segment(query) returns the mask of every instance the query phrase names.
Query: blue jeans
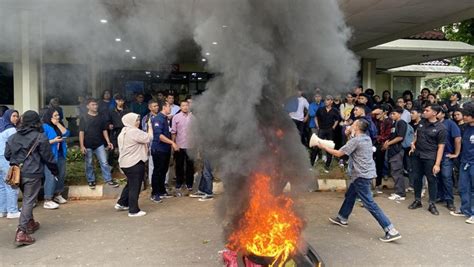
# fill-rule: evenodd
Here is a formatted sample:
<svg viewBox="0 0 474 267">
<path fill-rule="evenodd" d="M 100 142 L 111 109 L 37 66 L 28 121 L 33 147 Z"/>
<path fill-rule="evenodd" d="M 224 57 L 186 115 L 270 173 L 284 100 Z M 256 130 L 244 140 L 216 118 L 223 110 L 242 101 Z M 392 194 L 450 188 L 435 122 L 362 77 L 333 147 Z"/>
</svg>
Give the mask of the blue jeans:
<svg viewBox="0 0 474 267">
<path fill-rule="evenodd" d="M 66 159 L 63 157 L 59 157 L 57 161 L 58 171 L 57 181 L 50 171 L 47 167 L 45 167 L 44 174 L 45 174 L 44 191 L 44 199 L 47 200 L 52 200 L 55 195 L 58 195 L 62 193 L 64 189 L 64 183 L 66 171 Z"/>
<path fill-rule="evenodd" d="M 474 164 L 468 163 L 461 163 L 460 168 L 459 178 L 459 182 L 458 187 L 461 200 L 461 205 L 460 209 L 462 213 L 469 217 L 474 215 Z"/>
<path fill-rule="evenodd" d="M 441 163 L 441 169 L 439 175 L 437 176 L 438 180 L 438 190 L 437 199 L 444 201 L 449 204 L 453 204 L 454 197 L 453 194 L 453 182 L 452 175 L 453 177 L 454 160 L 444 157 Z"/>
<path fill-rule="evenodd" d="M 95 149 L 93 149 L 87 148 L 87 152 L 85 156 L 85 161 L 86 175 L 88 182 L 95 182 L 96 180 L 94 172 L 93 161 L 93 154 L 95 154 L 99 162 L 101 169 L 103 178 L 105 182 L 108 182 L 112 180 L 111 173 L 111 168 L 108 163 L 107 158 L 107 156 L 104 145 L 103 145 Z"/>
<path fill-rule="evenodd" d="M 383 212 L 380 208 L 375 202 L 372 196 L 371 187 L 372 183 L 370 179 L 356 178 L 350 185 L 345 195 L 344 201 L 339 211 L 338 216 L 342 221 L 347 221 L 352 211 L 357 197 L 359 197 L 367 210 L 371 213 L 385 232 L 387 232 L 394 228 L 390 221 Z"/>
<path fill-rule="evenodd" d="M 4 164 L 3 163 L 1 167 L 0 165 L 0 213 L 15 213 L 19 211 L 18 208 L 18 197 L 19 189 L 17 188 L 13 188 L 9 185 L 5 183 L 5 177 L 8 171 L 8 166 L 4 166 Z"/>
<path fill-rule="evenodd" d="M 213 178 L 212 169 L 210 163 L 206 158 L 204 162 L 201 179 L 200 181 L 198 190 L 206 194 L 211 195 L 213 194 Z"/>
</svg>

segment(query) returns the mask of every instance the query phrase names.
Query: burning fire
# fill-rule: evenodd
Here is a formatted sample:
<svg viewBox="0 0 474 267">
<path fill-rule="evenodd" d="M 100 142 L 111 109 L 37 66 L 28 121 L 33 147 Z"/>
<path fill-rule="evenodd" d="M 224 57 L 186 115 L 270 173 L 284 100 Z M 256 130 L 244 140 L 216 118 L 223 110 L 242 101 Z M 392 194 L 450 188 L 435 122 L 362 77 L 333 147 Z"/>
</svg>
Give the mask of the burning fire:
<svg viewBox="0 0 474 267">
<path fill-rule="evenodd" d="M 270 181 L 271 177 L 265 174 L 258 173 L 253 176 L 253 181 L 251 188 L 249 205 L 243 217 L 240 219 L 238 228 L 230 235 L 229 239 L 228 248 L 232 250 L 263 257 L 269 257 L 274 260 L 270 266 L 274 266 L 278 261 L 278 266 L 282 266 L 297 247 L 303 225 L 302 221 L 293 211 L 293 203 L 292 199 L 284 195 L 275 196 L 271 191 Z"/>
</svg>

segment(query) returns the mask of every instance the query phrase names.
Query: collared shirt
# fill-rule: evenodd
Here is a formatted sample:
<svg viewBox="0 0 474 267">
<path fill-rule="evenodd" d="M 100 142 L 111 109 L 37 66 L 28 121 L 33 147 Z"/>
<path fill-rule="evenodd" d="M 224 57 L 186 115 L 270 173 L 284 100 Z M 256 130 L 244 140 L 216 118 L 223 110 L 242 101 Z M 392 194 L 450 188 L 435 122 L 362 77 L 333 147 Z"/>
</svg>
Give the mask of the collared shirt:
<svg viewBox="0 0 474 267">
<path fill-rule="evenodd" d="M 172 124 L 171 132 L 172 134 L 176 134 L 176 144 L 181 148 L 188 149 L 189 147 L 190 149 L 188 137 L 189 139 L 189 128 L 190 122 L 192 119 L 192 114 L 188 113 L 180 112 L 173 117 Z"/>
<path fill-rule="evenodd" d="M 461 132 L 459 128 L 455 122 L 453 120 L 449 119 L 445 119 L 443 120 L 443 124 L 445 127 L 447 132 L 446 139 L 446 144 L 444 150 L 444 154 L 451 154 L 455 152 L 455 138 L 461 137 Z"/>
<path fill-rule="evenodd" d="M 168 138 L 171 139 L 171 134 L 169 130 L 168 118 L 161 112 L 151 120 L 152 125 L 153 129 L 153 138 L 151 150 L 154 151 L 169 153 L 171 152 L 171 145 L 163 142 L 160 139 L 160 135 L 163 135 Z"/>
<path fill-rule="evenodd" d="M 470 126 L 469 124 L 466 124 L 462 140 L 462 144 L 461 161 L 463 163 L 467 163 L 474 164 L 474 126 Z"/>
<path fill-rule="evenodd" d="M 171 114 L 169 115 L 175 116 L 180 110 L 180 106 L 173 104 L 171 106 Z"/>
<path fill-rule="evenodd" d="M 377 176 L 376 173 L 375 163 L 373 159 L 373 155 L 372 144 L 371 138 L 365 134 L 361 134 L 349 140 L 340 150 L 350 157 L 348 158 L 352 163 L 352 167 L 350 175 L 353 181 L 358 178 L 371 179 Z"/>
<path fill-rule="evenodd" d="M 440 144 L 445 144 L 447 132 L 446 129 L 442 123 L 438 121 L 432 123 L 424 119 L 418 124 L 416 135 L 416 146 L 415 155 L 423 159 L 436 159 L 438 146 Z"/>
<path fill-rule="evenodd" d="M 335 123 L 336 122 L 340 121 L 340 114 L 339 110 L 336 109 L 331 107 L 331 108 L 328 112 L 327 107 L 326 107 L 318 109 L 316 114 L 317 122 L 318 120 L 318 125 L 320 129 L 331 129 Z"/>
</svg>

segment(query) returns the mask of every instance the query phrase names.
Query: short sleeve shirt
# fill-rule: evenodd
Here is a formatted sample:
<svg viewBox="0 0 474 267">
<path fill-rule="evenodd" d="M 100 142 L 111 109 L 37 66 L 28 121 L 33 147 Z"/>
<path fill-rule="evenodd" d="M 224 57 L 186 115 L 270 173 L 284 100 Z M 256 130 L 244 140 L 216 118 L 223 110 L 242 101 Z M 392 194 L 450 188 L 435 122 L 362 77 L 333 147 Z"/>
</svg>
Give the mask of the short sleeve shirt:
<svg viewBox="0 0 474 267">
<path fill-rule="evenodd" d="M 406 134 L 407 128 L 407 124 L 404 120 L 400 119 L 400 120 L 393 123 L 392 125 L 391 132 L 389 140 L 392 140 L 396 138 L 396 137 L 400 137 L 404 138 Z M 402 150 L 402 144 L 403 140 L 399 142 L 390 146 L 388 150 L 388 158 L 391 158 Z"/>
<path fill-rule="evenodd" d="M 461 162 L 463 163 L 467 163 L 474 164 L 474 126 L 471 126 L 467 123 L 463 134 L 462 141 Z"/>
<path fill-rule="evenodd" d="M 444 121 L 443 119 L 443 125 L 445 126 L 447 133 L 446 142 L 444 152 L 445 155 L 454 153 L 455 147 L 455 138 L 457 138 L 461 137 L 461 132 L 458 126 L 454 121 L 449 119 L 445 119 Z"/>
<path fill-rule="evenodd" d="M 298 96 L 298 106 L 296 111 L 294 112 L 289 113 L 290 117 L 295 120 L 302 121 L 304 120 L 304 111 L 305 107 L 307 109 L 309 108 L 309 104 L 305 97 L 300 96 L 299 98 Z"/>
<path fill-rule="evenodd" d="M 171 139 L 171 134 L 169 129 L 168 118 L 161 112 L 151 120 L 152 125 L 153 129 L 153 139 L 151 148 L 152 152 L 155 151 L 169 153 L 171 152 L 171 145 L 163 142 L 160 139 L 160 135 L 163 135 L 170 139 Z"/>
<path fill-rule="evenodd" d="M 103 131 L 107 129 L 108 122 L 106 118 L 100 114 L 96 115 L 97 116 L 92 116 L 86 113 L 80 120 L 79 127 L 79 131 L 84 132 L 84 145 L 86 148 L 95 149 L 106 143 L 106 141 L 103 135 Z"/>
<path fill-rule="evenodd" d="M 447 132 L 445 126 L 441 122 L 437 121 L 433 123 L 423 119 L 418 125 L 416 135 L 416 146 L 415 155 L 420 157 L 422 159 L 436 159 L 437 150 L 439 144 L 445 144 Z"/>
<path fill-rule="evenodd" d="M 340 150 L 350 157 L 352 164 L 351 179 L 354 180 L 358 178 L 372 179 L 376 176 L 376 172 L 375 163 L 373 159 L 372 142 L 369 136 L 365 134 L 361 134 L 349 140 Z"/>
</svg>

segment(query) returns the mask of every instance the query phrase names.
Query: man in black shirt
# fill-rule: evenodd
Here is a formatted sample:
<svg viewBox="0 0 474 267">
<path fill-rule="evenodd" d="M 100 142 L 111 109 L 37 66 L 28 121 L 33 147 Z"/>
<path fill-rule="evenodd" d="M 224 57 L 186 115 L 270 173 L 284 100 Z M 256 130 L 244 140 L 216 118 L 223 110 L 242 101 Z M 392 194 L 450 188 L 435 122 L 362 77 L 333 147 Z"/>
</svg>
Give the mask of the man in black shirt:
<svg viewBox="0 0 474 267">
<path fill-rule="evenodd" d="M 319 128 L 318 136 L 322 139 L 330 140 L 334 140 L 334 132 L 340 120 L 341 120 L 340 113 L 337 109 L 333 108 L 333 98 L 331 95 L 327 95 L 325 99 L 325 108 L 319 108 L 316 114 L 317 124 Z M 332 159 L 332 155 L 329 153 L 327 153 L 327 158 L 324 171 L 327 173 L 329 172 L 329 167 L 331 163 Z"/>
<path fill-rule="evenodd" d="M 83 116 L 80 120 L 79 129 L 79 139 L 81 152 L 85 155 L 86 173 L 88 184 L 91 189 L 95 189 L 96 184 L 96 180 L 93 168 L 92 160 L 95 153 L 100 165 L 104 181 L 109 185 L 113 187 L 118 187 L 118 183 L 113 180 L 111 174 L 111 168 L 107 161 L 107 157 L 106 150 L 104 145 L 107 144 L 107 149 L 113 149 L 113 145 L 110 141 L 107 129 L 108 127 L 108 122 L 98 112 L 98 104 L 96 99 L 89 99 L 87 102 L 88 113 Z"/>
<path fill-rule="evenodd" d="M 414 141 L 412 143 L 410 153 L 413 157 L 414 188 L 415 192 L 415 201 L 407 208 L 412 209 L 416 209 L 422 207 L 421 199 L 422 183 L 423 175 L 427 176 L 429 193 L 429 206 L 428 210 L 434 215 L 440 215 L 435 205 L 437 194 L 437 179 L 436 177 L 440 171 L 440 166 L 443 155 L 447 132 L 443 124 L 437 120 L 437 114 L 441 111 L 441 107 L 437 104 L 432 104 L 425 107 L 423 114 L 425 119 L 420 122 L 417 128 Z"/>
<path fill-rule="evenodd" d="M 389 140 L 385 141 L 383 145 L 382 150 L 387 151 L 387 156 L 390 167 L 391 176 L 395 179 L 395 192 L 388 198 L 391 200 L 405 200 L 405 178 L 403 174 L 403 167 L 404 151 L 402 146 L 402 142 L 405 136 L 407 129 L 407 123 L 401 119 L 401 115 L 403 114 L 404 110 L 402 107 L 398 106 L 391 112 L 391 118 L 393 122 L 390 135 Z"/>
<path fill-rule="evenodd" d="M 122 117 L 130 112 L 125 105 L 125 98 L 119 94 L 114 97 L 116 104 L 115 108 L 110 112 L 111 124 L 109 125 L 110 133 L 110 139 L 113 145 L 113 149 L 109 150 L 108 157 L 108 161 L 109 165 L 113 168 L 117 158 L 118 158 L 118 144 L 117 142 L 118 136 L 124 126 L 122 122 Z"/>
</svg>

